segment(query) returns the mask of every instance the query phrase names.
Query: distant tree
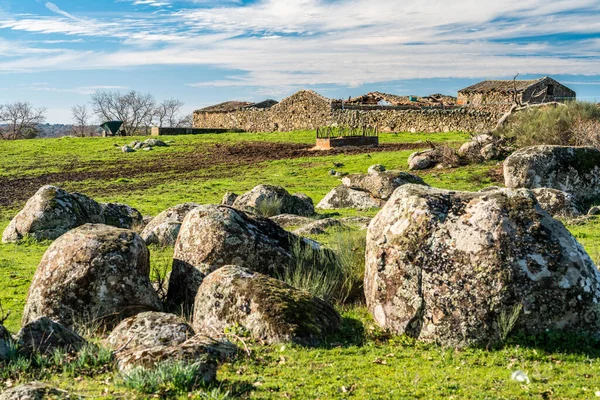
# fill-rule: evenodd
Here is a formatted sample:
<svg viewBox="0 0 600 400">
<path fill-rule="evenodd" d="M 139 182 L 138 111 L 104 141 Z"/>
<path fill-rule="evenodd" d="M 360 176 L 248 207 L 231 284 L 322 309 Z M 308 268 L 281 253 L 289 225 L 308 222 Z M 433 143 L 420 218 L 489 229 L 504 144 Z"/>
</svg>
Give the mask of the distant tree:
<svg viewBox="0 0 600 400">
<path fill-rule="evenodd" d="M 45 108 L 35 108 L 28 102 L 17 102 L 9 104 L 0 105 L 0 124 L 5 125 L 0 128 L 0 137 L 4 139 L 23 139 L 34 138 L 40 133 L 39 128 L 40 124 L 44 123 L 46 110 Z"/>
<path fill-rule="evenodd" d="M 72 131 L 73 135 L 81 137 L 92 136 L 94 132 L 90 124 L 91 115 L 86 105 L 76 105 L 71 108 L 73 123 Z"/>
<path fill-rule="evenodd" d="M 147 133 L 154 115 L 155 109 L 155 102 L 154 97 L 150 94 L 144 94 L 133 91 L 125 94 L 121 94 L 117 92 L 103 91 L 98 91 L 92 95 L 91 101 L 94 113 L 100 119 L 105 121 L 114 120 L 123 121 L 123 129 L 126 135 L 130 135 Z"/>
<path fill-rule="evenodd" d="M 155 107 L 155 125 L 162 128 L 163 127 L 173 128 L 186 127 L 188 124 L 188 117 L 179 115 L 182 107 L 183 107 L 184 103 L 176 99 L 166 99 Z"/>
</svg>

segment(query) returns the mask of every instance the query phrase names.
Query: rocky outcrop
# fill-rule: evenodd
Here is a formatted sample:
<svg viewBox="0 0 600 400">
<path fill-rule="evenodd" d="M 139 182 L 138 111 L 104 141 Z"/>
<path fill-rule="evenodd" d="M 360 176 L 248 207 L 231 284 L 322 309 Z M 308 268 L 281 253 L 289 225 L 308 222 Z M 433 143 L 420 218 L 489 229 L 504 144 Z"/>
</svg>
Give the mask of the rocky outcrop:
<svg viewBox="0 0 600 400">
<path fill-rule="evenodd" d="M 369 310 L 380 325 L 397 333 L 404 333 L 419 339 L 453 346 L 486 345 L 500 340 L 507 328 L 502 317 L 523 310 L 514 327 L 515 332 L 534 334 L 548 330 L 559 330 L 597 333 L 599 328 L 600 274 L 583 248 L 562 224 L 541 209 L 532 193 L 527 190 L 495 190 L 478 193 L 454 192 L 434 189 L 419 185 L 406 185 L 396 191 L 368 228 L 366 256 L 365 293 Z"/>
<path fill-rule="evenodd" d="M 574 196 L 576 200 L 583 203 L 597 199 L 600 195 L 600 151 L 592 147 L 579 147 L 549 146 L 545 145 L 530 147 L 518 150 L 504 161 L 504 175 L 506 188 L 540 188 L 544 187 L 556 189 L 569 193 Z"/>
<path fill-rule="evenodd" d="M 226 206 L 209 205 L 193 209 L 184 219 L 174 251 L 174 261 L 169 283 L 168 298 L 169 304 L 177 306 L 183 304 L 192 305 L 202 279 L 211 272 L 225 265 L 240 265 L 255 271 L 274 276 L 282 272 L 293 260 L 292 247 L 297 242 L 300 246 L 319 247 L 317 243 L 303 239 L 286 231 L 271 220 L 259 217 L 251 217 L 243 212 Z"/>
<path fill-rule="evenodd" d="M 576 201 L 572 195 L 568 193 L 555 189 L 547 188 L 540 188 L 531 190 L 542 208 L 555 218 L 573 218 L 581 215 Z"/>
<path fill-rule="evenodd" d="M 59 349 L 66 352 L 76 352 L 88 342 L 85 339 L 72 330 L 45 317 L 40 317 L 22 327 L 16 337 L 20 352 L 29 356 L 35 353 L 51 355 L 55 350 Z"/>
<path fill-rule="evenodd" d="M 34 400 L 57 399 L 63 399 L 78 398 L 74 396 L 72 398 L 68 392 L 54 388 L 44 383 L 38 382 L 32 382 L 30 383 L 21 385 L 8 389 L 0 394 L 0 400 Z"/>
<path fill-rule="evenodd" d="M 107 345 L 114 350 L 146 349 L 158 346 L 170 346 L 182 344 L 195 335 L 195 333 L 191 326 L 179 317 L 173 314 L 157 312 L 144 312 L 128 318 L 117 325 L 106 340 Z"/>
<path fill-rule="evenodd" d="M 0 361 L 8 360 L 13 347 L 13 339 L 10 333 L 1 323 L 0 326 Z"/>
<path fill-rule="evenodd" d="M 326 335 L 337 332 L 342 319 L 332 306 L 306 292 L 294 288 L 277 279 L 236 266 L 225 266 L 207 276 L 203 281 L 195 300 L 193 325 L 197 332 L 217 332 L 222 334 L 228 328 L 239 326 L 247 330 L 252 338 L 269 343 L 274 343 L 291 341 L 308 345 L 320 342 Z"/>
<path fill-rule="evenodd" d="M 293 214 L 303 216 L 311 216 L 315 213 L 312 199 L 306 195 L 300 194 L 294 194 L 292 195 L 283 188 L 278 186 L 266 185 L 258 185 L 250 191 L 236 198 L 233 203 L 233 207 L 239 209 L 259 214 L 268 217 L 280 214 Z M 266 207 L 271 215 L 264 215 Z"/>
<path fill-rule="evenodd" d="M 186 215 L 194 208 L 199 206 L 199 204 L 193 203 L 184 203 L 170 208 L 162 212 L 150 221 L 141 234 L 141 236 L 147 244 L 155 244 L 163 246 L 172 246 L 176 241 L 182 223 Z"/>
<path fill-rule="evenodd" d="M 13 219 L 3 233 L 2 241 L 6 243 L 19 241 L 26 236 L 30 236 L 38 240 L 53 240 L 70 230 L 86 223 L 103 223 L 123 228 L 129 228 L 142 223 L 143 218 L 138 211 L 126 205 L 114 204 L 101 204 L 86 196 L 78 193 L 70 193 L 53 186 L 42 186 L 33 197 L 28 200 L 25 206 Z"/>
<path fill-rule="evenodd" d="M 342 178 L 342 185 L 335 188 L 324 197 L 317 207 L 323 209 L 352 208 L 363 210 L 381 207 L 398 187 L 410 183 L 427 185 L 420 177 L 408 173 L 397 171 L 387 171 L 383 165 L 375 165 L 370 167 L 367 174 L 352 174 Z"/>
<path fill-rule="evenodd" d="M 161 304 L 157 295 L 151 285 L 149 277 L 149 253 L 145 243 L 140 236 L 132 231 L 102 225 L 86 224 L 63 235 L 48 248 L 37 269 L 30 287 L 23 317 L 23 325 L 44 316 L 71 328 L 76 323 L 84 324 L 88 321 L 102 321 L 109 326 L 119 319 L 145 311 L 160 310 Z"/>
</svg>

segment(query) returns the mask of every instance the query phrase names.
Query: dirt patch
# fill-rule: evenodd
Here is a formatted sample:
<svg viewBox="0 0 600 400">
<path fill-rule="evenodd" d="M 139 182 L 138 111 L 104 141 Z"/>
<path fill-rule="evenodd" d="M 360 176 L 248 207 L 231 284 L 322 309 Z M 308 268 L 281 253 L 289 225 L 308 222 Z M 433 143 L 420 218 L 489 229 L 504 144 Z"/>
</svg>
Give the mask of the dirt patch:
<svg viewBox="0 0 600 400">
<path fill-rule="evenodd" d="M 233 172 L 228 166 L 247 166 L 275 160 L 328 156 L 342 154 L 347 155 L 408 150 L 423 148 L 423 144 L 409 143 L 383 144 L 378 147 L 364 148 L 343 148 L 324 151 L 311 151 L 308 145 L 288 143 L 254 142 L 241 142 L 233 144 L 215 144 L 187 152 L 178 152 L 162 153 L 150 162 L 146 160 L 137 160 L 133 157 L 127 157 L 117 164 L 109 165 L 97 162 L 73 162 L 60 172 L 44 174 L 35 177 L 15 178 L 0 178 L 0 206 L 9 207 L 22 203 L 34 194 L 41 186 L 49 184 L 60 186 L 70 183 L 93 180 L 100 182 L 126 178 L 132 179 L 154 175 L 158 176 L 140 183 L 126 184 L 102 185 L 101 193 L 104 195 L 119 191 L 127 190 L 128 186 L 136 190 L 142 190 L 173 179 L 173 177 L 197 170 L 200 177 L 220 178 L 231 176 Z"/>
</svg>

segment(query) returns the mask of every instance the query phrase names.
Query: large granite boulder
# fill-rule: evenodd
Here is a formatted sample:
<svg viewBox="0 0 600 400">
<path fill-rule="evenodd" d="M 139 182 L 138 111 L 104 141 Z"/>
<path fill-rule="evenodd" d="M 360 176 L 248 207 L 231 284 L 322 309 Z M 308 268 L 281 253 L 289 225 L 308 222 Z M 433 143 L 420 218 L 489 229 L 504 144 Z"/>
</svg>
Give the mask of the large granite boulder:
<svg viewBox="0 0 600 400">
<path fill-rule="evenodd" d="M 195 335 L 195 333 L 191 326 L 182 319 L 176 315 L 172 314 L 157 312 L 144 312 L 128 318 L 117 325 L 106 340 L 107 345 L 114 350 L 135 349 L 141 349 L 150 348 L 158 346 L 168 346 L 182 344 Z"/>
<path fill-rule="evenodd" d="M 193 203 L 184 203 L 170 208 L 162 212 L 150 221 L 141 234 L 141 236 L 147 244 L 155 244 L 163 246 L 171 246 L 175 243 L 184 218 L 192 209 L 199 206 L 199 204 Z"/>
<path fill-rule="evenodd" d="M 367 192 L 374 198 L 386 201 L 398 187 L 409 183 L 416 184 L 427 185 L 420 177 L 405 172 L 395 171 L 379 171 L 373 170 L 367 174 L 352 174 L 342 178 L 343 185 L 351 189 Z"/>
<path fill-rule="evenodd" d="M 168 300 L 172 306 L 179 306 L 184 303 L 187 307 L 192 305 L 202 279 L 211 272 L 225 265 L 240 265 L 255 271 L 274 276 L 281 273 L 293 260 L 293 244 L 318 248 L 318 244 L 288 232 L 269 219 L 258 217 L 251 217 L 243 212 L 226 206 L 207 205 L 195 208 L 184 219 L 174 250 L 173 265 L 169 281 Z"/>
<path fill-rule="evenodd" d="M 194 329 L 199 332 L 222 334 L 229 328 L 240 327 L 247 330 L 252 338 L 269 343 L 274 343 L 291 341 L 309 345 L 319 343 L 326 335 L 337 331 L 341 322 L 341 317 L 332 306 L 304 291 L 296 289 L 277 279 L 236 266 L 225 266 L 208 275 L 202 282 L 195 300 L 193 319 Z"/>
<path fill-rule="evenodd" d="M 577 201 L 584 202 L 592 201 L 600 196 L 600 151 L 592 147 L 572 147 L 543 145 L 519 149 L 504 161 L 504 174 L 506 188 L 540 188 L 544 187 L 557 189 L 572 194 Z"/>
<path fill-rule="evenodd" d="M 316 208 L 328 210 L 343 208 L 351 208 L 361 210 L 366 210 L 383 207 L 384 201 L 380 199 L 375 199 L 370 193 L 363 191 L 349 188 L 344 185 L 341 185 L 331 190 L 318 204 Z"/>
<path fill-rule="evenodd" d="M 381 326 L 426 341 L 432 341 L 451 346 L 486 345 L 500 340 L 508 327 L 500 320 L 522 308 L 522 313 L 513 327 L 516 332 L 531 334 L 552 330 L 598 333 L 600 326 L 600 273 L 583 248 L 562 224 L 549 216 L 539 205 L 530 190 L 494 190 L 478 193 L 455 192 L 435 189 L 419 185 L 406 185 L 398 189 L 371 223 L 368 230 L 366 256 L 365 291 L 368 308 Z"/>
<path fill-rule="evenodd" d="M 581 215 L 576 199 L 571 194 L 556 189 L 548 188 L 539 188 L 531 190 L 542 208 L 555 218 L 573 218 Z"/>
<path fill-rule="evenodd" d="M 0 400 L 35 400 L 58 399 L 63 399 L 80 398 L 77 396 L 70 396 L 68 392 L 54 388 L 42 382 L 32 382 L 11 388 L 10 388 L 0 394 Z"/>
<path fill-rule="evenodd" d="M 280 214 L 293 214 L 303 216 L 310 216 L 315 214 L 313 202 L 311 198 L 303 194 L 291 194 L 281 187 L 269 185 L 258 185 L 250 191 L 237 197 L 233 203 L 233 207 L 246 211 L 255 213 L 264 214 L 264 209 L 266 204 L 279 205 L 278 210 L 270 210 L 273 214 L 264 216 L 269 217 Z"/>
<path fill-rule="evenodd" d="M 22 321 L 24 325 L 40 317 L 45 316 L 68 327 L 93 321 L 102 321 L 109 327 L 120 319 L 145 311 L 159 310 L 161 306 L 158 296 L 151 285 L 149 277 L 149 252 L 142 238 L 136 232 L 104 225 L 86 224 L 63 235 L 48 248 L 37 269 L 30 287 Z"/>
<path fill-rule="evenodd" d="M 75 352 L 88 343 L 85 339 L 71 329 L 53 321 L 46 317 L 41 317 L 23 326 L 16 336 L 16 340 L 19 347 L 19 351 L 24 354 L 29 355 L 36 353 L 51 355 L 55 350 L 59 349 L 66 352 Z"/>
<path fill-rule="evenodd" d="M 142 223 L 143 219 L 138 211 L 128 206 L 119 204 L 102 204 L 84 195 L 77 193 L 69 193 L 59 188 L 47 185 L 39 189 L 34 196 L 29 199 L 24 207 L 12 220 L 3 233 L 2 241 L 6 243 L 19 241 L 28 235 L 38 240 L 54 240 L 68 231 L 86 223 L 104 223 L 123 228 L 129 228 Z"/>
<path fill-rule="evenodd" d="M 0 361 L 4 361 L 9 359 L 13 346 L 13 339 L 9 331 L 0 323 Z"/>
</svg>

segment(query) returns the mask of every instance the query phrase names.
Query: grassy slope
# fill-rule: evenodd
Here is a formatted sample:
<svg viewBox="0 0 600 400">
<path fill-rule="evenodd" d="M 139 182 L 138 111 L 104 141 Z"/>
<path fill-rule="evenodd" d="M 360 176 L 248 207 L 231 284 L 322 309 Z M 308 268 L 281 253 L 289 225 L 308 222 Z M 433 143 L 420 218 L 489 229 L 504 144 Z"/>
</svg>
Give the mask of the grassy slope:
<svg viewBox="0 0 600 400">
<path fill-rule="evenodd" d="M 344 312 L 351 338 L 344 337 L 337 339 L 348 344 L 330 349 L 306 349 L 295 346 L 256 348 L 253 358 L 222 366 L 218 375 L 224 391 L 243 392 L 257 398 L 329 398 L 333 397 L 378 398 L 432 398 L 436 397 L 509 398 L 523 397 L 544 398 L 571 398 L 590 397 L 600 386 L 593 378 L 600 374 L 600 366 L 595 356 L 537 349 L 514 345 L 495 351 L 471 350 L 460 352 L 417 343 L 401 338 L 385 340 L 362 308 Z M 130 190 L 108 196 L 95 196 L 99 200 L 125 202 L 140 209 L 144 213 L 153 215 L 169 206 L 187 201 L 205 203 L 218 202 L 226 190 L 242 192 L 260 183 L 280 184 L 293 192 L 305 192 L 317 201 L 340 182 L 327 174 L 334 161 L 345 163 L 338 171 L 363 172 L 372 164 L 381 163 L 392 169 L 406 169 L 406 160 L 411 151 L 346 156 L 327 156 L 275 161 L 249 167 L 239 166 L 233 178 L 196 178 L 193 173 L 170 177 L 169 181 L 139 190 Z M 123 144 L 127 139 L 65 139 L 7 142 L 0 142 L 0 176 L 11 177 L 38 175 L 95 163 L 96 168 L 117 163 L 124 157 L 136 157 L 145 162 L 155 162 L 170 153 L 193 151 L 209 143 L 247 141 L 272 141 L 312 143 L 314 132 L 298 132 L 287 134 L 235 134 L 173 137 L 174 142 L 170 148 L 124 155 L 113 146 L 114 141 Z M 0 300 L 6 309 L 14 311 L 5 324 L 11 331 L 17 330 L 29 282 L 48 244 L 0 245 Z M 422 177 L 433 186 L 458 190 L 476 190 L 494 183 L 491 172 L 499 169 L 495 163 L 483 165 L 423 173 Z M 98 382 L 99 377 L 76 379 L 70 377 L 56 376 L 48 379 L 65 388 L 74 387 L 82 394 L 100 395 L 106 386 Z M 418 134 L 382 135 L 381 142 L 464 141 L 467 135 L 451 133 L 426 135 Z M 588 224 L 568 226 L 594 257 L 599 252 L 596 247 L 600 237 L 599 222 L 595 220 Z M 510 372 L 520 368 L 528 372 L 533 381 L 532 385 L 523 385 L 510 381 Z M 96 192 L 103 186 L 120 182 L 79 182 L 68 189 Z M 4 228 L 21 203 L 15 207 L 0 209 L 0 230 Z M 126 389 L 110 384 L 107 390 L 123 396 Z M 160 260 L 170 253 L 154 250 L 153 259 Z M 110 373 L 101 377 L 118 383 L 118 377 Z M 342 215 L 357 214 L 351 210 L 341 210 Z M 131 184 L 125 176 L 116 180 Z"/>
</svg>

